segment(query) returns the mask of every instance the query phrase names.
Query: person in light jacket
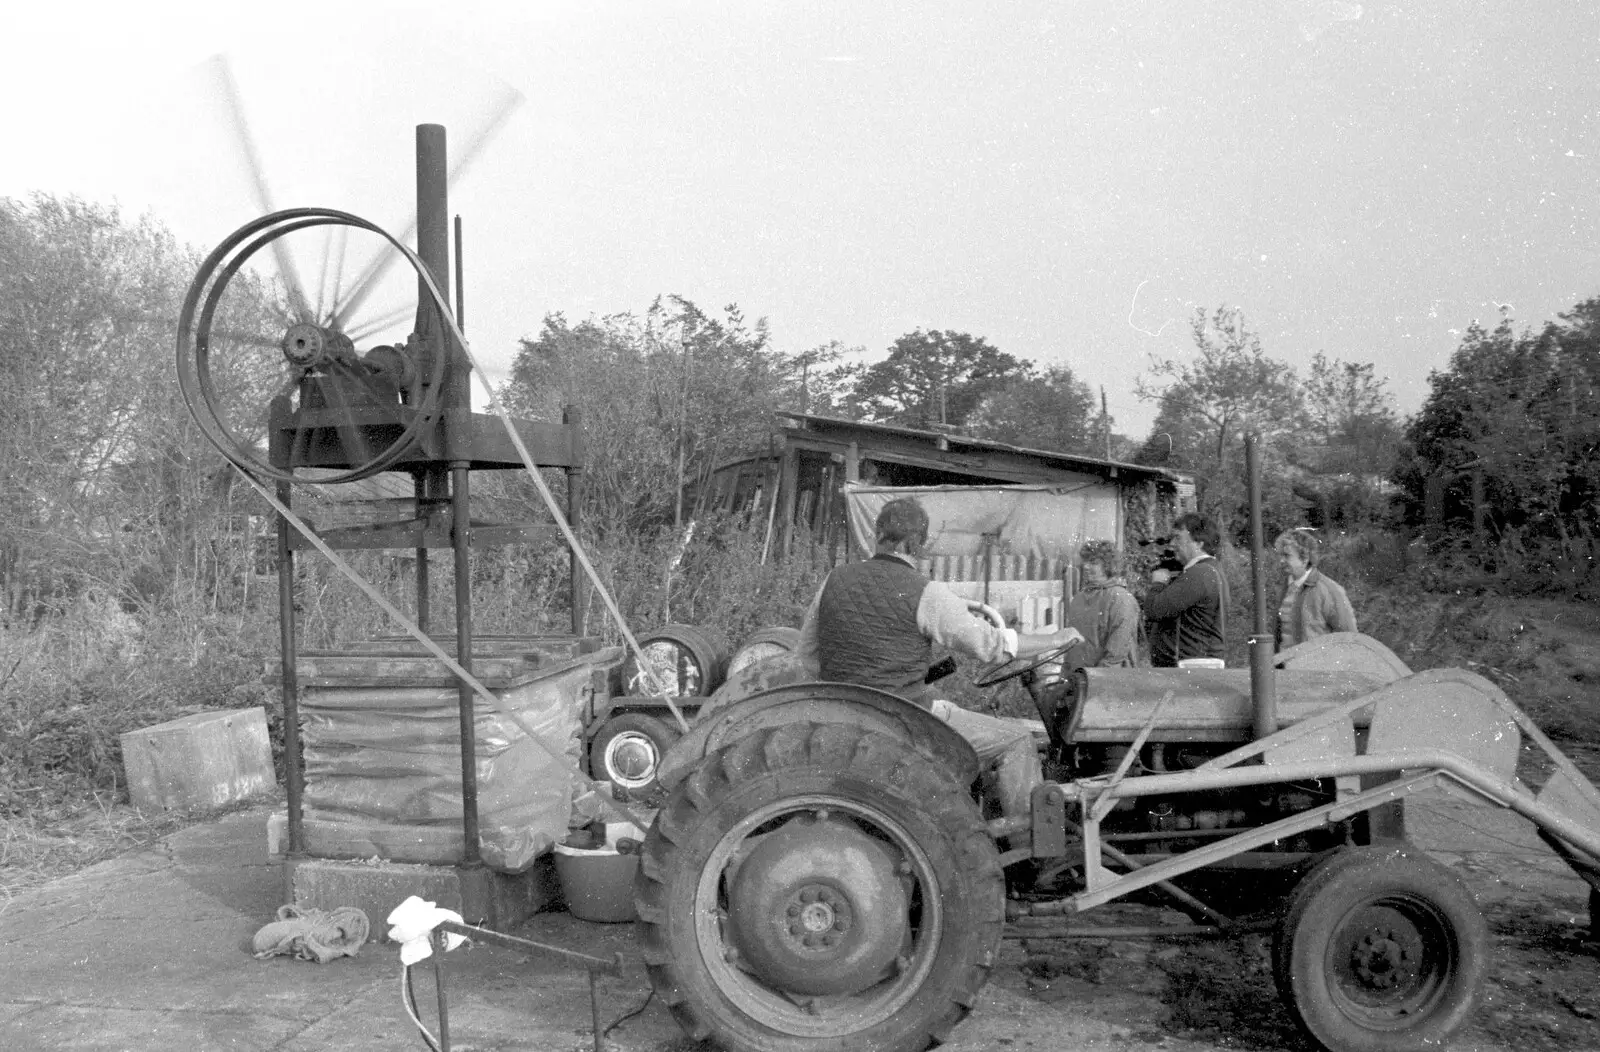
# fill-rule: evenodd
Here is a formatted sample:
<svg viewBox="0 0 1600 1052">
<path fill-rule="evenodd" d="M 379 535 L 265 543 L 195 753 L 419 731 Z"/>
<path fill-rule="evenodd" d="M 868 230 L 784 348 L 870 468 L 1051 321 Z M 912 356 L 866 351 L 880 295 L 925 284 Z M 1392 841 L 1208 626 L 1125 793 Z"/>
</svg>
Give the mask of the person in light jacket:
<svg viewBox="0 0 1600 1052">
<path fill-rule="evenodd" d="M 1332 632 L 1357 631 L 1355 614 L 1344 587 L 1318 570 L 1320 543 L 1312 529 L 1296 528 L 1282 532 L 1274 542 L 1274 548 L 1284 563 L 1288 574 L 1288 584 L 1278 612 L 1277 646 L 1280 650 Z"/>
<path fill-rule="evenodd" d="M 1112 541 L 1094 539 L 1084 544 L 1078 554 L 1083 588 L 1074 595 L 1065 612 L 1064 622 L 1084 635 L 1085 643 L 1080 659 L 1082 665 L 1100 667 L 1133 667 L 1136 663 L 1137 636 L 1141 615 L 1138 603 L 1122 579 L 1122 556 Z"/>
</svg>

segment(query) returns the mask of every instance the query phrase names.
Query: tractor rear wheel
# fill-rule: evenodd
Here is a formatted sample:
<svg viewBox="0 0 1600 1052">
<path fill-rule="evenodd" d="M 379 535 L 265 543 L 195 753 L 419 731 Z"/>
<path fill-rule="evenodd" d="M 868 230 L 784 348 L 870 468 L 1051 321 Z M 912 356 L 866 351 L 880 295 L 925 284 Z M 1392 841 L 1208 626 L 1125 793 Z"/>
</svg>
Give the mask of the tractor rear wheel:
<svg viewBox="0 0 1600 1052">
<path fill-rule="evenodd" d="M 1274 976 L 1295 1020 L 1306 1034 L 1331 1052 L 1419 1052 L 1441 1046 L 1472 1015 L 1487 964 L 1487 928 L 1470 892 L 1451 871 L 1403 847 L 1344 848 L 1313 869 L 1295 890 L 1273 946 Z"/>
<path fill-rule="evenodd" d="M 969 791 L 907 743 L 845 724 L 798 722 L 759 730 L 711 755 L 673 791 L 646 839 L 634 890 L 642 952 L 654 989 L 692 1038 L 714 1037 L 729 1052 L 918 1052 L 940 1041 L 969 1012 L 993 965 L 1004 923 L 1004 883 L 994 843 L 987 835 Z"/>
</svg>

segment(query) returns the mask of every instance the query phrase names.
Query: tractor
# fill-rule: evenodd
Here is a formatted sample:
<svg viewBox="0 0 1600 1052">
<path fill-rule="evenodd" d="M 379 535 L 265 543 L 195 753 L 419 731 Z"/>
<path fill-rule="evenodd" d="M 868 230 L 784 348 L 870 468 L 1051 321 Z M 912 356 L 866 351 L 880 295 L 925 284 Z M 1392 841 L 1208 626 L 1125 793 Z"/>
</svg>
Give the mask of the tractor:
<svg viewBox="0 0 1600 1052">
<path fill-rule="evenodd" d="M 744 668 L 702 705 L 692 731 L 671 746 L 657 775 L 665 797 L 644 842 L 634 892 L 641 949 L 653 987 L 688 1034 L 739 1052 L 916 1052 L 944 1041 L 975 1005 L 1004 939 L 1184 935 L 1270 930 L 1276 989 L 1305 1035 L 1332 1052 L 1406 1052 L 1443 1046 L 1473 1013 L 1488 963 L 1487 928 L 1466 885 L 1405 840 L 1405 799 L 1433 787 L 1522 813 L 1593 887 L 1600 878 L 1600 794 L 1493 683 L 1464 669 L 1412 670 L 1374 638 L 1339 632 L 1274 654 L 1258 613 L 1249 669 L 1078 668 L 1059 683 L 1035 683 L 1047 763 L 1026 821 L 985 812 L 978 761 L 969 744 L 928 711 L 896 695 L 854 684 L 807 682 L 795 661 L 777 658 Z M 1074 925 L 1077 914 L 1130 895 L 1165 896 L 1191 923 L 1122 929 Z M 1556 771 L 1537 793 L 1516 778 L 1522 741 L 1543 747 Z M 980 686 L 1034 673 L 1038 661 L 984 671 Z M 1257 609 L 1264 610 L 1259 515 L 1252 514 Z"/>
</svg>

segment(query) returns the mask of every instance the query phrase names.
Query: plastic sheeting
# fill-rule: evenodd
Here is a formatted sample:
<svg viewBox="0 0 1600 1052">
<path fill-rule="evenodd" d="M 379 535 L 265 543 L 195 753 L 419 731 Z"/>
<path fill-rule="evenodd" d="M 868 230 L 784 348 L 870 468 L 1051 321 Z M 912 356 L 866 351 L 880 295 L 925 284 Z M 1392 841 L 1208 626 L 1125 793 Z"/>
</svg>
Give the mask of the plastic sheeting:
<svg viewBox="0 0 1600 1052">
<path fill-rule="evenodd" d="M 394 659 L 347 652 L 339 658 L 340 675 L 317 678 L 313 667 L 300 696 L 305 771 L 304 814 L 309 819 L 459 828 L 462 818 L 458 691 L 454 685 L 363 685 L 361 666 L 371 663 L 371 682 L 393 681 Z M 518 872 L 567 834 L 574 798 L 591 788 L 581 776 L 581 697 L 593 671 L 620 660 L 620 650 L 612 649 L 540 667 L 540 661 L 500 668 L 479 678 L 534 731 L 537 741 L 481 698 L 475 700 L 475 762 L 482 857 L 492 869 Z"/>
<path fill-rule="evenodd" d="M 1091 539 L 1119 540 L 1121 533 L 1120 491 L 1117 485 L 1086 474 L 1078 481 L 1045 485 L 898 487 L 846 485 L 844 491 L 856 550 L 869 555 L 874 549 L 874 523 L 883 506 L 895 498 L 916 497 L 930 516 L 930 536 L 920 568 L 933 579 L 946 582 L 957 595 L 991 605 L 1023 632 L 1048 632 L 1058 629 L 1074 584 L 1076 553 L 1084 542 Z"/>
<path fill-rule="evenodd" d="M 931 518 L 927 558 L 981 558 L 986 552 L 986 534 L 994 535 L 994 554 L 1022 561 L 1072 563 L 1078 548 L 1088 539 L 1120 539 L 1120 498 L 1118 485 L 1085 475 L 1082 482 L 1046 485 L 886 487 L 847 484 L 844 488 L 852 533 L 859 551 L 870 555 L 874 550 L 874 521 L 884 505 L 895 498 L 916 497 Z"/>
</svg>

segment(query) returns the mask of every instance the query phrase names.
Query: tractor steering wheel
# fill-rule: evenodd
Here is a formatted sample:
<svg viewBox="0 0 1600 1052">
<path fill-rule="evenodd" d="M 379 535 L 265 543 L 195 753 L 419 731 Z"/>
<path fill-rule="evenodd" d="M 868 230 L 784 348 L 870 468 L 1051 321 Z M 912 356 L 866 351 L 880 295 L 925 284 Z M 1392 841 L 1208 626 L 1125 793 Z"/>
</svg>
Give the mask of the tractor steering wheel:
<svg viewBox="0 0 1600 1052">
<path fill-rule="evenodd" d="M 998 685 L 1037 669 L 1063 657 L 1071 650 L 1083 642 L 1081 637 L 1062 645 L 1050 649 L 1030 659 L 1014 658 L 993 665 L 989 665 L 980 670 L 973 682 L 975 688 L 985 688 Z"/>
</svg>

